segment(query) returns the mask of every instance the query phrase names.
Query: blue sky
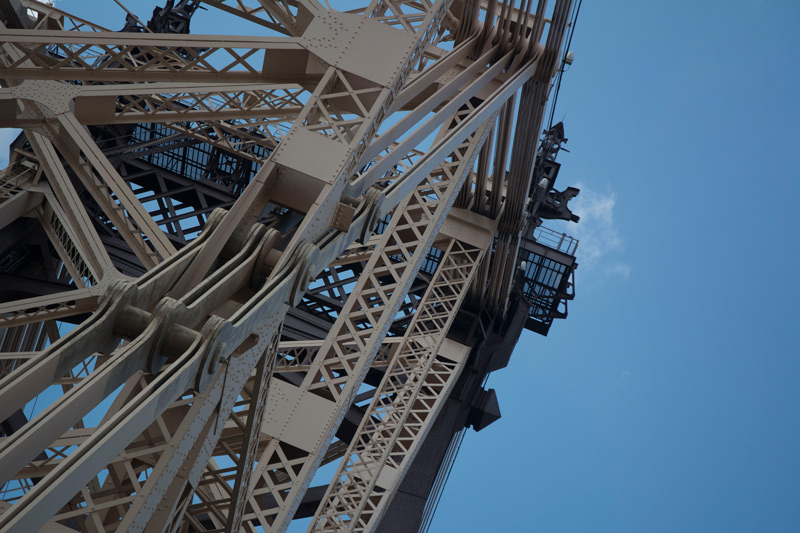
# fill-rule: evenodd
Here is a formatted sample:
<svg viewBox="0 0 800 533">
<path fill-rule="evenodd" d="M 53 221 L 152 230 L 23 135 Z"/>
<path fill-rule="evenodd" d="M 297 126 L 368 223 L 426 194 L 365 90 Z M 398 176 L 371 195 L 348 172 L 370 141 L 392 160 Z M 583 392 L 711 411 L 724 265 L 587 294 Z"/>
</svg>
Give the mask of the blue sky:
<svg viewBox="0 0 800 533">
<path fill-rule="evenodd" d="M 469 431 L 439 507 L 431 531 L 652 532 L 800 532 L 800 352 L 795 343 L 798 255 L 797 223 L 800 170 L 796 153 L 800 107 L 797 102 L 800 58 L 800 4 L 793 2 L 599 2 L 585 1 L 572 45 L 576 61 L 564 78 L 556 118 L 565 120 L 569 153 L 562 153 L 559 186 L 578 185 L 584 191 L 574 204 L 583 221 L 569 229 L 581 239 L 576 297 L 567 320 L 554 325 L 547 339 L 525 332 L 507 369 L 494 373 L 488 384 L 498 392 L 503 418 L 479 434 Z M 108 6 L 99 19 L 122 21 L 121 11 L 111 2 L 60 0 L 64 10 L 96 12 L 99 5 Z M 142 3 L 136 13 L 145 20 L 151 10 Z"/>
</svg>

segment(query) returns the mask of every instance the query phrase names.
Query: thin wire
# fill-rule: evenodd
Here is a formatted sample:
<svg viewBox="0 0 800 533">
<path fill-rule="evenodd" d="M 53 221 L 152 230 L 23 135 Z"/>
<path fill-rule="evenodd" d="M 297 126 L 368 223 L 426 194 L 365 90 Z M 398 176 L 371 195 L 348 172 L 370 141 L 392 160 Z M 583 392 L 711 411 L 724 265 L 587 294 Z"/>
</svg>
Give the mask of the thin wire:
<svg viewBox="0 0 800 533">
<path fill-rule="evenodd" d="M 425 524 L 424 523 L 420 529 L 420 533 L 427 533 L 433 521 L 446 485 L 448 481 L 462 444 L 467 432 L 465 427 L 457 437 L 457 444 L 447 466 L 447 470 L 443 481 L 438 489 L 435 502 Z"/>
<path fill-rule="evenodd" d="M 550 112 L 550 117 L 548 123 L 548 130 L 552 128 L 553 120 L 562 79 L 566 64 L 565 62 L 566 56 L 570 49 L 580 9 L 582 4 L 582 0 L 579 0 L 574 12 L 569 35 L 566 45 L 563 52 L 562 60 L 558 75 L 557 77 L 555 90 Z"/>
</svg>

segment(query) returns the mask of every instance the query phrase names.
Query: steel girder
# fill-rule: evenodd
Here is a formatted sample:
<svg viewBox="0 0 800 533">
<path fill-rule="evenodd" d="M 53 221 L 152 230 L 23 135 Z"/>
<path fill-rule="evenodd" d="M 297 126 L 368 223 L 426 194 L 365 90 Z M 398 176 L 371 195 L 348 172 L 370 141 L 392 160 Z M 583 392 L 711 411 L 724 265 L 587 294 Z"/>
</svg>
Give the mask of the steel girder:
<svg viewBox="0 0 800 533">
<path fill-rule="evenodd" d="M 0 175 L 0 225 L 24 237 L 1 243 L 8 252 L 4 275 L 22 277 L 36 286 L 1 303 L 0 420 L 15 418 L 38 397 L 42 410 L 0 437 L 1 528 L 31 532 L 47 525 L 86 530 L 285 530 L 295 516 L 313 516 L 312 531 L 375 530 L 479 338 L 454 323 L 466 306 L 487 303 L 501 323 L 514 288 L 519 235 L 541 195 L 531 182 L 547 96 L 558 65 L 571 2 L 559 0 L 549 15 L 544 0 L 517 10 L 511 2 L 378 0 L 350 13 L 337 13 L 312 0 L 267 1 L 213 0 L 204 2 L 270 33 L 266 38 L 113 32 L 35 0 L 5 0 L 7 14 L 0 44 L 0 126 L 25 128 L 25 137 Z M 338 463 L 335 476 L 316 487 L 321 465 Z M 23 257 L 38 234 L 40 263 Z M 510 130 L 521 90 L 516 137 Z M 67 321 L 78 325 L 62 337 L 58 327 Z M 159 133 L 136 137 L 131 127 Z M 208 147 L 199 155 L 185 151 L 195 145 Z M 128 141 L 116 142 L 110 132 L 122 132 Z"/>
</svg>

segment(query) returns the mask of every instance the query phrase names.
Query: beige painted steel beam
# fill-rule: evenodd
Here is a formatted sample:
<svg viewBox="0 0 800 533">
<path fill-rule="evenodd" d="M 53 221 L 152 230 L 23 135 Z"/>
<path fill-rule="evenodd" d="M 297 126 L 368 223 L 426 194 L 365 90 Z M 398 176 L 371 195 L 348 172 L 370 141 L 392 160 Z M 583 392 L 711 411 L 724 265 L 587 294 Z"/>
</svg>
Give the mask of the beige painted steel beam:
<svg viewBox="0 0 800 533">
<path fill-rule="evenodd" d="M 230 36 L 214 36 L 38 30 L 13 30 L 5 29 L 2 41 L 17 51 L 18 59 L 0 67 L 0 78 L 23 80 L 79 80 L 95 82 L 137 82 L 180 81 L 238 83 L 311 83 L 320 76 L 303 72 L 282 73 L 265 69 L 269 53 L 282 54 L 303 52 L 305 49 L 297 39 Z"/>
<path fill-rule="evenodd" d="M 283 37 L 260 37 L 115 33 L 42 3 L 25 1 L 38 15 L 29 29 L 2 29 L 0 126 L 24 126 L 34 154 L 18 154 L 0 178 L 0 226 L 35 215 L 72 291 L 0 304 L 0 420 L 57 386 L 64 392 L 12 435 L 0 441 L 0 483 L 11 482 L 17 495 L 0 509 L 0 528 L 25 531 L 76 523 L 86 530 L 286 530 L 321 464 L 342 461 L 314 521 L 318 530 L 373 530 L 463 366 L 465 348 L 456 349 L 444 338 L 474 279 L 487 286 L 493 304 L 502 307 L 517 257 L 513 240 L 499 239 L 507 260 L 491 277 L 481 261 L 499 233 L 512 231 L 531 184 L 527 166 L 500 177 L 488 171 L 492 148 L 505 161 L 510 145 L 510 111 L 521 88 L 526 112 L 517 123 L 531 138 L 515 140 L 512 152 L 528 163 L 534 155 L 543 106 L 557 65 L 570 1 L 558 1 L 544 45 L 544 1 L 517 9 L 507 2 L 374 0 L 350 13 L 334 13 L 315 0 L 208 0 L 210 5 Z M 143 201 L 96 143 L 86 126 L 155 123 L 261 168 L 228 213 L 214 212 L 199 237 L 177 249 Z M 117 273 L 91 216 L 84 211 L 77 187 L 86 191 L 147 272 L 135 280 Z M 285 313 L 312 297 L 332 309 L 330 329 L 324 339 L 281 340 Z M 350 408 L 372 401 L 350 445 L 334 437 Z M 257 221 L 277 206 L 295 217 L 292 225 L 266 227 Z M 57 321 L 91 312 L 90 317 L 59 339 Z M 436 271 L 420 270 L 432 248 L 441 253 Z M 363 388 L 369 370 L 385 373 L 380 386 Z M 112 407 L 91 423 L 90 412 L 108 398 Z M 360 277 L 335 271 L 343 267 L 358 269 Z M 445 37 L 457 40 L 451 50 L 440 46 Z M 386 336 L 392 327 L 406 329 L 401 336 Z M 384 234 L 371 235 L 388 218 Z"/>
</svg>

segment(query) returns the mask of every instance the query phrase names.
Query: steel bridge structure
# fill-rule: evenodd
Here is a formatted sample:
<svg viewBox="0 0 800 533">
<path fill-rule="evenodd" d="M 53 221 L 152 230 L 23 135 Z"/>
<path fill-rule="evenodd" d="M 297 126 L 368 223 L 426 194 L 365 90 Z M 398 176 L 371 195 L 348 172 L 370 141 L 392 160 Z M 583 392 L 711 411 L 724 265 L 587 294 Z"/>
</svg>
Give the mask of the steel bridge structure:
<svg viewBox="0 0 800 533">
<path fill-rule="evenodd" d="M 564 48 L 575 10 L 570 0 L 368 0 L 344 13 L 319 0 L 168 0 L 145 22 L 130 12 L 117 32 L 36 0 L 0 0 L 0 127 L 24 130 L 9 147 L 9 166 L 0 172 L 0 530 L 5 531 L 286 531 L 294 519 L 310 519 L 309 531 L 417 531 L 426 527 L 465 429 L 483 429 L 501 416 L 496 393 L 484 388 L 486 375 L 505 366 L 523 329 L 545 335 L 572 298 L 577 240 L 543 227 L 543 219 L 578 220 L 566 206 L 578 189 L 555 190 L 565 129 L 546 117 L 555 81 L 571 58 Z M 190 34 L 192 16 L 201 8 L 241 21 L 240 35 Z"/>
</svg>

